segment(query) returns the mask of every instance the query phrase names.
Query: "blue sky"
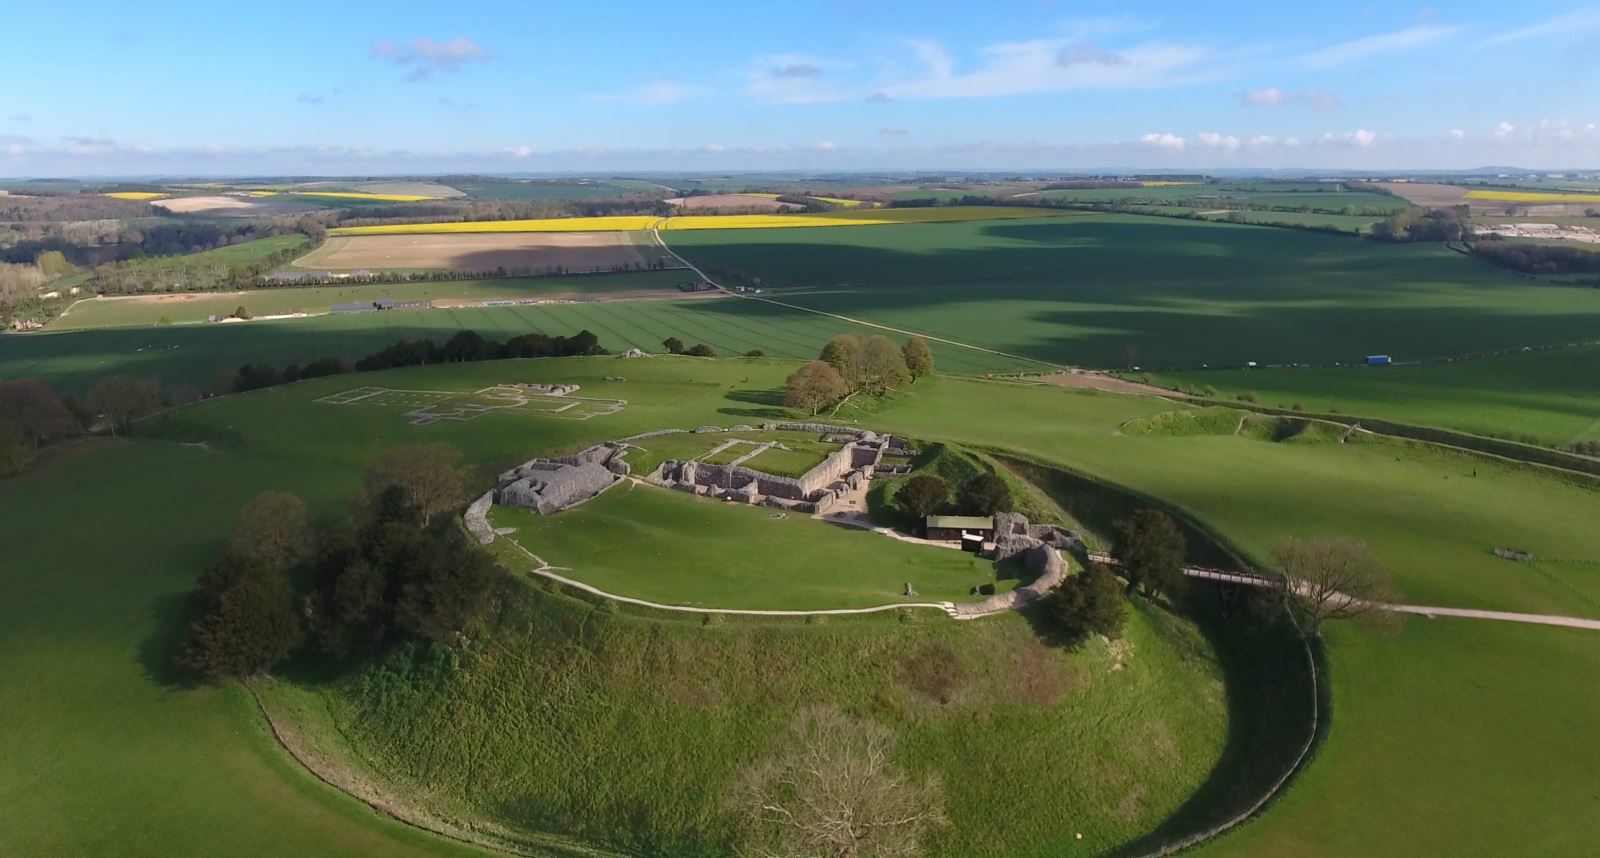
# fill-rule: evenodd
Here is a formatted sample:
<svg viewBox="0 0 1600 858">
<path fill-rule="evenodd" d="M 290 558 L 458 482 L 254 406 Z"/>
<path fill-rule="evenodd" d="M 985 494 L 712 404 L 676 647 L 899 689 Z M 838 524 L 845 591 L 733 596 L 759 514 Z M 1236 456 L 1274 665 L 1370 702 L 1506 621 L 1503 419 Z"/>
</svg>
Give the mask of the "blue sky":
<svg viewBox="0 0 1600 858">
<path fill-rule="evenodd" d="M 1014 169 L 1300 167 L 1337 168 L 1600 167 L 1600 5 L 1580 3 L 1155 2 L 708 2 L 651 0 L 639 3 L 280 3 L 258 6 L 207 3 L 17 2 L 6 12 L 0 70 L 0 175 L 335 173 L 804 169 Z"/>
</svg>

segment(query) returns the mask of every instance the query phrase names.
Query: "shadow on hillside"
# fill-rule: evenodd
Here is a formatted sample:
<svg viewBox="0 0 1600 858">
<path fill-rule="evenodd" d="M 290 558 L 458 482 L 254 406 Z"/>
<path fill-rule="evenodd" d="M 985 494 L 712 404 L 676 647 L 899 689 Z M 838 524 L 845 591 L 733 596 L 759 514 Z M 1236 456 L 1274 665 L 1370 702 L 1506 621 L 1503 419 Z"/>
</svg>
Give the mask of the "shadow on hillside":
<svg viewBox="0 0 1600 858">
<path fill-rule="evenodd" d="M 726 407 L 718 409 L 718 413 L 736 417 L 743 417 L 780 420 L 788 416 L 783 407 L 784 391 L 775 389 L 765 390 L 738 390 L 730 391 L 724 396 L 727 400 L 761 406 L 757 408 L 736 408 Z"/>
<path fill-rule="evenodd" d="M 174 687 L 192 687 L 198 684 L 194 677 L 177 665 L 193 612 L 190 595 L 186 592 L 160 594 L 149 605 L 148 614 L 152 621 L 153 632 L 138 645 L 136 656 L 146 679 L 163 686 Z"/>
</svg>

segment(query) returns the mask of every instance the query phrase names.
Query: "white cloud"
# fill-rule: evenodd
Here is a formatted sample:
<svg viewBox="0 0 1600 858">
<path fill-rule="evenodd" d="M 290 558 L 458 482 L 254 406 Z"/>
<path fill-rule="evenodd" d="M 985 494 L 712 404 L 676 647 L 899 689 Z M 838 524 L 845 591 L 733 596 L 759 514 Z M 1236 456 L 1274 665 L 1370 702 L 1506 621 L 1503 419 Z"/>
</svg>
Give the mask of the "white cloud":
<svg viewBox="0 0 1600 858">
<path fill-rule="evenodd" d="M 525 144 L 506 150 L 505 154 L 515 158 L 521 159 L 529 157 L 534 153 L 533 149 Z"/>
<path fill-rule="evenodd" d="M 70 135 L 61 138 L 69 144 L 67 151 L 74 155 L 99 155 L 109 153 L 116 149 L 116 142 L 110 138 L 103 135 Z"/>
<path fill-rule="evenodd" d="M 1249 145 L 1254 148 L 1269 148 L 1277 145 L 1277 138 L 1272 135 L 1261 134 L 1256 136 L 1249 141 Z"/>
<path fill-rule="evenodd" d="M 655 80 L 627 90 L 608 93 L 597 93 L 590 96 L 592 100 L 604 102 L 616 102 L 655 105 L 671 104 L 676 103 L 691 95 L 696 91 L 694 87 L 681 82 L 669 80 Z"/>
<path fill-rule="evenodd" d="M 1452 26 L 1439 26 L 1421 25 L 1405 29 L 1361 38 L 1334 45 L 1308 54 L 1301 61 L 1305 67 L 1316 70 L 1326 70 L 1348 65 L 1370 58 L 1420 49 L 1454 35 L 1460 28 Z"/>
<path fill-rule="evenodd" d="M 835 151 L 839 148 L 836 143 L 832 141 L 822 141 L 815 144 L 818 150 L 831 152 Z"/>
<path fill-rule="evenodd" d="M 1506 121 L 1501 121 L 1496 126 L 1493 132 L 1493 136 L 1497 138 L 1504 139 L 1510 137 L 1516 130 L 1516 126 Z"/>
<path fill-rule="evenodd" d="M 1323 136 L 1323 141 L 1346 144 L 1360 148 L 1369 148 L 1375 145 L 1382 135 L 1366 129 L 1358 129 L 1352 132 L 1340 133 L 1329 132 Z"/>
<path fill-rule="evenodd" d="M 1494 46 L 1534 38 L 1549 36 L 1568 35 L 1600 28 L 1600 7 L 1590 7 L 1566 13 L 1522 28 L 1501 33 L 1484 40 L 1481 46 Z"/>
<path fill-rule="evenodd" d="M 9 156 L 20 156 L 26 154 L 35 141 L 28 137 L 21 135 L 8 134 L 0 136 L 0 151 Z"/>
<path fill-rule="evenodd" d="M 419 37 L 402 44 L 383 39 L 373 44 L 371 54 L 374 58 L 398 66 L 411 68 L 404 78 L 409 81 L 420 81 L 428 79 L 436 73 L 454 73 L 468 62 L 488 60 L 491 55 L 489 51 L 470 38 L 462 37 L 441 41 Z"/>
<path fill-rule="evenodd" d="M 724 145 L 717 143 L 712 143 L 704 145 L 703 150 L 708 153 L 722 153 L 726 151 L 726 147 Z"/>
<path fill-rule="evenodd" d="M 1142 136 L 1139 141 L 1143 144 L 1173 151 L 1183 151 L 1186 147 L 1186 142 L 1184 138 L 1170 133 L 1149 133 Z"/>
<path fill-rule="evenodd" d="M 1225 135 L 1215 132 L 1204 132 L 1197 135 L 1197 141 L 1204 146 L 1230 152 L 1238 151 L 1242 143 L 1237 137 L 1230 135 Z"/>
<path fill-rule="evenodd" d="M 1465 138 L 1466 132 L 1462 129 L 1456 128 L 1458 129 L 1450 129 L 1449 134 L 1451 138 L 1457 140 Z"/>
<path fill-rule="evenodd" d="M 1283 106 L 1289 103 L 1290 97 L 1288 93 L 1277 87 L 1269 87 L 1249 91 L 1243 94 L 1242 99 L 1245 105 L 1269 107 Z"/>
</svg>

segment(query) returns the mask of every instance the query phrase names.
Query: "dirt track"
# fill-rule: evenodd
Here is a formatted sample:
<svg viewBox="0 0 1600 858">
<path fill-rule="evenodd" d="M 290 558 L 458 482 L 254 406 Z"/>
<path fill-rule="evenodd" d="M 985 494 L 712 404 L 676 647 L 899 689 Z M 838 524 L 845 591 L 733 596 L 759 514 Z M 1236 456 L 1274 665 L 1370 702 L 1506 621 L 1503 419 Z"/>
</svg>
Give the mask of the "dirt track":
<svg viewBox="0 0 1600 858">
<path fill-rule="evenodd" d="M 1157 387 L 1129 381 L 1102 373 L 1079 370 L 1070 370 L 1040 377 L 1039 381 L 1071 388 L 1090 389 L 1137 395 L 1172 395 L 1173 391 Z"/>
</svg>

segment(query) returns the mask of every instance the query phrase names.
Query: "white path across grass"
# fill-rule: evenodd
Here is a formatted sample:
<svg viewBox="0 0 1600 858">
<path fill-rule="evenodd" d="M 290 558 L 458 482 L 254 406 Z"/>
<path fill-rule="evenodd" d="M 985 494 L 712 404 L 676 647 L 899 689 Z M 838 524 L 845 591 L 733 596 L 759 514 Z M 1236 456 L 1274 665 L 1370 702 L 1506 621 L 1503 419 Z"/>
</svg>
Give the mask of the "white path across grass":
<svg viewBox="0 0 1600 858">
<path fill-rule="evenodd" d="M 994 349 L 914 331 L 889 326 L 865 320 L 738 292 L 729 289 L 711 278 L 691 262 L 677 253 L 659 236 L 659 220 L 651 225 L 651 234 L 663 250 L 706 282 L 731 296 L 844 321 L 853 324 L 908 336 L 919 336 L 928 341 L 984 353 L 1059 370 L 1064 368 L 1054 363 Z"/>
</svg>

